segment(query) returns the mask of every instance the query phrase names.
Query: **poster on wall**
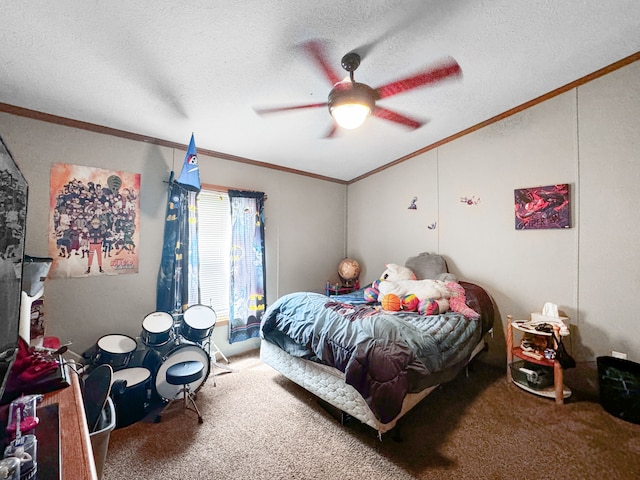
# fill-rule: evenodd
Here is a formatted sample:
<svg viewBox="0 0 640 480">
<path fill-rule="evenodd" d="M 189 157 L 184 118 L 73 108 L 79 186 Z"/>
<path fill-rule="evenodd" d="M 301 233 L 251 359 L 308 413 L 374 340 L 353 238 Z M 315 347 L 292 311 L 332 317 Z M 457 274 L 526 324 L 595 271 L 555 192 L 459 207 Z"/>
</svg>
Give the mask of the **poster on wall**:
<svg viewBox="0 0 640 480">
<path fill-rule="evenodd" d="M 55 164 L 51 166 L 50 181 L 49 253 L 53 260 L 49 274 L 49 278 L 85 277 L 99 275 L 131 274 L 138 272 L 138 256 L 140 225 L 140 208 L 139 204 L 140 174 L 66 164 Z"/>
<path fill-rule="evenodd" d="M 548 229 L 562 229 L 570 227 L 570 204 L 569 183 L 529 188 L 515 189 L 514 193 L 515 203 L 515 230 Z"/>
</svg>

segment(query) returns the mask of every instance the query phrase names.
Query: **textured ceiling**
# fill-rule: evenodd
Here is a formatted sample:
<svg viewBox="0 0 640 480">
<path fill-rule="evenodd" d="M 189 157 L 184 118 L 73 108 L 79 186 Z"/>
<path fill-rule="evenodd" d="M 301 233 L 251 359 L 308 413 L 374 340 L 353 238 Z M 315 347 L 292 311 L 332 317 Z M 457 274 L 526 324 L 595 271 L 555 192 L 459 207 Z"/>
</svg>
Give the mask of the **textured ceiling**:
<svg viewBox="0 0 640 480">
<path fill-rule="evenodd" d="M 640 2 L 636 0 L 386 0 L 270 0 L 233 2 L 217 0 L 153 0 L 132 2 L 124 0 L 46 1 L 3 0 L 0 9 L 0 102 L 55 115 L 182 144 L 194 133 L 199 148 L 348 181 L 490 118 L 640 51 Z M 372 117 L 359 130 L 341 131 L 332 139 L 323 138 L 333 124 L 326 107 L 261 116 L 255 114 L 254 107 L 303 104 L 326 101 L 331 84 L 300 46 L 309 39 L 322 39 L 335 71 L 343 74 L 340 61 L 344 54 L 355 49 L 365 57 L 355 74 L 356 80 L 375 87 L 406 76 L 445 56 L 453 56 L 462 67 L 463 79 L 415 90 L 380 101 L 380 105 L 429 122 L 415 131 Z"/>
</svg>

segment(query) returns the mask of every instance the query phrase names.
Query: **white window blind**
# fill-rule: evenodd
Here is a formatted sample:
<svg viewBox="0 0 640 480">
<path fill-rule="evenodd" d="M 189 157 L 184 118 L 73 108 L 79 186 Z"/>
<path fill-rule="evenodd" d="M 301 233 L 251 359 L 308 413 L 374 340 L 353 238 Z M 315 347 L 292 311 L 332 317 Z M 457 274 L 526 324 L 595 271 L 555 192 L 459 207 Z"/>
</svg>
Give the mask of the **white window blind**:
<svg viewBox="0 0 640 480">
<path fill-rule="evenodd" d="M 216 313 L 218 321 L 229 319 L 230 266 L 231 218 L 229 197 L 226 192 L 210 190 L 203 188 L 198 195 L 198 237 L 199 259 L 200 303 L 212 307 Z"/>
</svg>

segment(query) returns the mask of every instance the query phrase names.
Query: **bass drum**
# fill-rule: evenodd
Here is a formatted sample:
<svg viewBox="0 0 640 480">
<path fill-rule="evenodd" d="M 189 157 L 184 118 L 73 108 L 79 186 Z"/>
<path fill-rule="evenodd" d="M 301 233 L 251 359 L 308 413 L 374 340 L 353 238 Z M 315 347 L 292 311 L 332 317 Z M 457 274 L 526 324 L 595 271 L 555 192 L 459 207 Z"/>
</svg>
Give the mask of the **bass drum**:
<svg viewBox="0 0 640 480">
<path fill-rule="evenodd" d="M 166 373 L 169 368 L 174 365 L 184 361 L 199 361 L 203 363 L 204 367 L 204 374 L 200 379 L 188 384 L 191 392 L 197 392 L 208 378 L 210 371 L 210 359 L 208 354 L 203 348 L 198 345 L 192 344 L 181 344 L 170 350 L 166 356 L 164 356 L 156 374 L 155 385 L 156 393 L 162 398 L 169 401 L 177 398 L 182 395 L 182 386 L 169 384 L 166 380 Z"/>
</svg>

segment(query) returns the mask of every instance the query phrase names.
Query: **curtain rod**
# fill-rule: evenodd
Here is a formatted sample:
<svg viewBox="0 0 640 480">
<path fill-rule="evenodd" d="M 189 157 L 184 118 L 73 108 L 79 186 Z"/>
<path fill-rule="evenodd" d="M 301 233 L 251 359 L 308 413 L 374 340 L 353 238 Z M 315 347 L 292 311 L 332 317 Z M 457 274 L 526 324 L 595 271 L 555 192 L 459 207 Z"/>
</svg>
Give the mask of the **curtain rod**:
<svg viewBox="0 0 640 480">
<path fill-rule="evenodd" d="M 201 184 L 201 188 L 211 190 L 228 193 L 229 190 L 247 191 L 258 192 L 253 190 L 248 190 L 244 188 L 232 187 L 210 184 Z M 163 183 L 169 184 L 171 182 L 168 180 L 163 180 Z M 266 193 L 264 195 L 264 200 L 266 201 L 268 197 Z M 264 193 L 263 191 L 259 193 Z"/>
<path fill-rule="evenodd" d="M 219 185 L 207 184 L 202 184 L 201 187 L 206 189 L 219 191 L 223 192 L 227 192 L 230 190 L 244 190 L 244 189 L 233 187 L 228 187 Z"/>
<path fill-rule="evenodd" d="M 222 192 L 227 192 L 227 194 L 229 190 L 247 191 L 258 192 L 255 190 L 248 190 L 244 188 L 232 187 L 228 187 L 219 185 L 207 184 L 201 184 L 201 188 L 209 190 L 212 190 Z M 264 194 L 264 200 L 266 201 L 268 198 L 267 194 L 263 192 L 259 192 Z"/>
</svg>

